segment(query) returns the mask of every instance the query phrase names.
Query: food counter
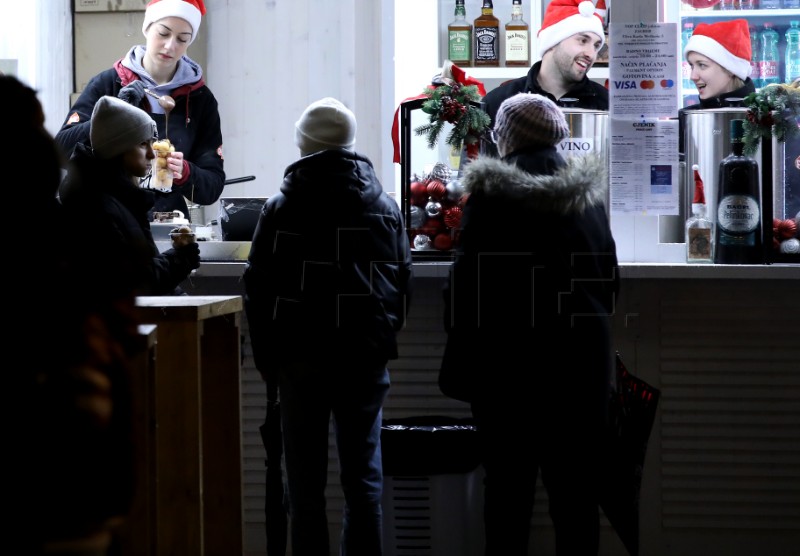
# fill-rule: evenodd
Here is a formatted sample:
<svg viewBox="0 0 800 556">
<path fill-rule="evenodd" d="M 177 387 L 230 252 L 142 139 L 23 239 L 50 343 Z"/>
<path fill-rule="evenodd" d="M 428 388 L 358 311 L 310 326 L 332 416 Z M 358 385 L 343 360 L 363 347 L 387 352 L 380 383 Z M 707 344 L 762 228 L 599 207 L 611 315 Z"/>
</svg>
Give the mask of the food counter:
<svg viewBox="0 0 800 556">
<path fill-rule="evenodd" d="M 758 553 L 789 554 L 796 549 L 800 500 L 800 467 L 795 440 L 800 437 L 800 277 L 800 265 L 749 265 L 621 264 L 621 290 L 614 319 L 615 342 L 630 370 L 663 391 L 649 446 L 643 480 L 641 515 L 641 553 L 656 556 L 676 553 L 701 556 L 712 545 L 714 553 L 738 556 Z M 437 374 L 445 339 L 441 290 L 449 268 L 448 262 L 418 262 L 414 264 L 415 287 L 407 325 L 400 335 L 400 358 L 390 363 L 392 386 L 384 410 L 385 419 L 424 416 L 469 417 L 468 405 L 443 397 L 437 387 Z M 265 412 L 264 385 L 253 366 L 245 315 L 243 315 L 244 353 L 242 396 L 246 513 L 246 546 L 263 542 L 263 452 L 257 431 Z M 243 260 L 228 262 L 206 259 L 182 286 L 192 295 L 242 294 L 246 249 L 239 245 Z M 547 514 L 546 495 L 536 497 L 534 542 L 541 551 L 552 551 L 552 528 Z M 601 539 L 604 554 L 624 556 L 624 549 L 605 520 Z M 331 476 L 330 524 L 339 527 L 341 494 L 335 476 Z"/>
</svg>

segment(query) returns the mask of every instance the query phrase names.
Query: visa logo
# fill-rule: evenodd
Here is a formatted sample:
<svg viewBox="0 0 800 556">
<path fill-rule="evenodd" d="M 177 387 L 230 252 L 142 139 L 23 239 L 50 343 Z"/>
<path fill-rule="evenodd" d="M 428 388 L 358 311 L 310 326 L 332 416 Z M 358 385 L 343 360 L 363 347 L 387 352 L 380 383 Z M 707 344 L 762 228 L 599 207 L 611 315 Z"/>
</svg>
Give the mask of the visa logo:
<svg viewBox="0 0 800 556">
<path fill-rule="evenodd" d="M 637 85 L 635 81 L 617 81 L 613 81 L 615 89 L 637 89 Z"/>
</svg>

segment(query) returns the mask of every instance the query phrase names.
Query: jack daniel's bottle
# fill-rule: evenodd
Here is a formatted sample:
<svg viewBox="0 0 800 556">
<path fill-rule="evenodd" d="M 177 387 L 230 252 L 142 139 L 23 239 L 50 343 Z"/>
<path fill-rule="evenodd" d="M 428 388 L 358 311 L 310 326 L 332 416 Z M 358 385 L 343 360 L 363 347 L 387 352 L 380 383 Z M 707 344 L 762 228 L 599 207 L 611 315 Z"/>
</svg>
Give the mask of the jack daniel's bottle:
<svg viewBox="0 0 800 556">
<path fill-rule="evenodd" d="M 730 134 L 732 153 L 720 162 L 717 198 L 717 213 L 714 246 L 714 262 L 718 264 L 763 264 L 759 170 L 756 160 L 743 154 L 743 119 L 731 120 Z"/>
<path fill-rule="evenodd" d="M 490 0 L 484 0 L 481 10 L 481 15 L 474 20 L 474 66 L 499 66 L 499 45 L 500 41 L 499 22 L 498 18 L 493 15 L 493 2 Z"/>
</svg>

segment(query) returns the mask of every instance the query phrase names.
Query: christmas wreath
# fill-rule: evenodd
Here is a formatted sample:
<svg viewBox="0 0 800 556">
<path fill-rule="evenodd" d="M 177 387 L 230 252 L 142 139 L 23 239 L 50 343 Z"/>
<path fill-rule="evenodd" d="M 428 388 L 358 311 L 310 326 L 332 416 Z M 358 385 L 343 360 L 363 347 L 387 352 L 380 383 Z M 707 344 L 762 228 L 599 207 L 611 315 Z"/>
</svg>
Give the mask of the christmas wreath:
<svg viewBox="0 0 800 556">
<path fill-rule="evenodd" d="M 437 143 L 446 123 L 453 124 L 452 129 L 446 138 L 446 143 L 459 151 L 465 143 L 467 146 L 476 145 L 481 135 L 490 126 L 490 118 L 484 111 L 470 103 L 481 101 L 481 96 L 476 85 L 464 85 L 456 81 L 446 78 L 440 78 L 440 84 L 436 86 L 427 86 L 423 92 L 428 98 L 422 103 L 422 111 L 429 115 L 429 122 L 420 126 L 415 129 L 416 135 L 426 135 L 428 147 L 432 149 Z"/>
<path fill-rule="evenodd" d="M 800 132 L 800 80 L 796 80 L 793 84 L 772 84 L 746 96 L 743 103 L 749 108 L 747 118 L 744 123 L 744 153 L 752 156 L 757 151 L 762 137 L 768 139 L 775 137 L 779 142 L 783 142 Z"/>
</svg>

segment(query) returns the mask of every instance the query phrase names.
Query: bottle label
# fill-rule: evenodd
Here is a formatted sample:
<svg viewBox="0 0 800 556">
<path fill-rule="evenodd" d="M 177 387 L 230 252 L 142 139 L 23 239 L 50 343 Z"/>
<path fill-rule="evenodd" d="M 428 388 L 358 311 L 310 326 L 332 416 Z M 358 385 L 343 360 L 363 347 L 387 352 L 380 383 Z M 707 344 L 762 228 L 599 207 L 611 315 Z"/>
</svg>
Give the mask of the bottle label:
<svg viewBox="0 0 800 556">
<path fill-rule="evenodd" d="M 470 52 L 470 32 L 467 30 L 452 30 L 449 32 L 448 45 L 448 58 L 454 62 L 459 62 L 468 61 L 471 59 Z"/>
<path fill-rule="evenodd" d="M 759 71 L 761 79 L 778 79 L 778 62 L 774 60 L 769 61 L 763 60 L 759 62 Z"/>
<path fill-rule="evenodd" d="M 528 47 L 529 41 L 529 36 L 528 31 L 523 30 L 506 31 L 506 61 L 512 61 L 527 62 L 529 59 Z"/>
<path fill-rule="evenodd" d="M 717 221 L 721 234 L 719 238 L 721 243 L 744 245 L 755 245 L 755 233 L 760 223 L 760 211 L 758 203 L 753 197 L 745 195 L 729 195 L 720 200 L 717 213 Z"/>
<path fill-rule="evenodd" d="M 497 41 L 498 43 L 499 27 L 481 27 L 475 30 L 476 43 L 475 60 L 494 61 L 498 60 Z"/>
<path fill-rule="evenodd" d="M 697 260 L 710 261 L 712 257 L 711 251 L 712 247 L 711 234 L 711 228 L 690 228 L 688 231 L 688 247 L 687 256 L 688 260 Z"/>
</svg>

